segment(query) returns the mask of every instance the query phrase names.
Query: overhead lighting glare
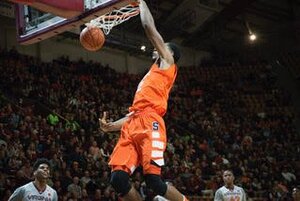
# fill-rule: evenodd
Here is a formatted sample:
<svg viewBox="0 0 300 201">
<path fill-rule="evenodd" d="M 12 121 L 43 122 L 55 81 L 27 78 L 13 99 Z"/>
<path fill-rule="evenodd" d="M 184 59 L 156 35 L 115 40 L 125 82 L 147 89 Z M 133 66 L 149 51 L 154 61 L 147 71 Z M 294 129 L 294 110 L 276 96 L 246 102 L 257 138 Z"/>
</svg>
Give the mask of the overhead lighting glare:
<svg viewBox="0 0 300 201">
<path fill-rule="evenodd" d="M 252 34 L 249 35 L 249 39 L 252 41 L 254 41 L 258 38 L 257 37 L 256 35 L 252 33 Z"/>
<path fill-rule="evenodd" d="M 146 47 L 147 46 L 143 45 L 140 47 L 141 51 L 145 52 L 146 51 Z"/>
</svg>

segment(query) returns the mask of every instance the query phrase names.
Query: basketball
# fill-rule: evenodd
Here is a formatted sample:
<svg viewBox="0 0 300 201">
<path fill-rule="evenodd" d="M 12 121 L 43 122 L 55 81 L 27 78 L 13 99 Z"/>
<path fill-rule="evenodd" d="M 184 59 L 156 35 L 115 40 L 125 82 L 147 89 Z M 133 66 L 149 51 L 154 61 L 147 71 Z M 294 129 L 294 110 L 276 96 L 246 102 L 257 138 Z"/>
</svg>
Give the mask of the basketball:
<svg viewBox="0 0 300 201">
<path fill-rule="evenodd" d="M 103 32 L 100 28 L 94 27 L 87 27 L 83 29 L 80 34 L 80 42 L 84 48 L 90 51 L 96 51 L 100 49 L 103 45 L 105 41 L 105 37 Z"/>
</svg>

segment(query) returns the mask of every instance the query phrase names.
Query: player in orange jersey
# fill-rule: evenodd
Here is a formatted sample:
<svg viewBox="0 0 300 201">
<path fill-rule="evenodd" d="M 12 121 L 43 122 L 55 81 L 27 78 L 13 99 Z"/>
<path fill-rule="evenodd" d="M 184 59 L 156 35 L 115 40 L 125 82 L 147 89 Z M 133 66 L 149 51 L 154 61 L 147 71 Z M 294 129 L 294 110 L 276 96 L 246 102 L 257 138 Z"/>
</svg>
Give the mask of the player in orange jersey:
<svg viewBox="0 0 300 201">
<path fill-rule="evenodd" d="M 111 183 L 115 190 L 121 195 L 123 200 L 130 201 L 140 201 L 143 199 L 129 182 L 129 178 L 139 164 L 143 167 L 143 171 L 146 184 L 157 194 L 163 196 L 169 200 L 174 201 L 181 201 L 188 200 L 175 187 L 165 184 L 160 177 L 161 173 L 161 168 L 164 164 L 163 154 L 166 148 L 167 142 L 166 130 L 163 117 L 167 109 L 167 103 L 170 91 L 174 83 L 177 72 L 177 62 L 180 57 L 180 52 L 177 46 L 172 43 L 165 43 L 162 37 L 157 30 L 152 16 L 145 2 L 141 0 L 139 5 L 141 21 L 147 36 L 155 48 L 153 55 L 154 62 L 149 71 L 140 82 L 137 88 L 132 106 L 128 109 L 130 113 L 125 117 L 115 122 L 106 122 L 106 113 L 104 113 L 102 119 L 99 119 L 100 127 L 104 132 L 116 131 L 121 130 L 121 136 L 111 156 L 109 164 L 112 168 Z"/>
</svg>

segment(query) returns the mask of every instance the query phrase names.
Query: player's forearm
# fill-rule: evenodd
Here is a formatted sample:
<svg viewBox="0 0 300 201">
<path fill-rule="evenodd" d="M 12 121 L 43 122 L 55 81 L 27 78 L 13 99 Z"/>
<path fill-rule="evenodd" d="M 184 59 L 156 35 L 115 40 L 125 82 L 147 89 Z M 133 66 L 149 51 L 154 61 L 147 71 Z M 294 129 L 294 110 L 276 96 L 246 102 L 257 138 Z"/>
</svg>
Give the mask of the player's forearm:
<svg viewBox="0 0 300 201">
<path fill-rule="evenodd" d="M 72 18 L 79 15 L 83 12 L 84 12 L 84 4 L 83 0 L 72 0 L 71 4 L 69 0 L 62 0 L 58 1 L 52 0 L 8 0 L 12 2 L 25 4 L 35 8 L 44 12 L 51 13 L 58 16 L 65 18 Z"/>
<path fill-rule="evenodd" d="M 114 131 L 118 131 L 121 130 L 122 127 L 125 122 L 127 121 L 128 117 L 126 116 L 116 121 L 112 122 L 110 128 L 109 126 L 109 130 L 110 132 Z"/>
<path fill-rule="evenodd" d="M 142 26 L 145 28 L 143 29 L 148 29 L 154 27 L 155 27 L 155 26 L 154 20 L 147 5 L 144 1 L 145 0 L 140 0 L 139 9 L 140 7 L 140 15 Z"/>
</svg>

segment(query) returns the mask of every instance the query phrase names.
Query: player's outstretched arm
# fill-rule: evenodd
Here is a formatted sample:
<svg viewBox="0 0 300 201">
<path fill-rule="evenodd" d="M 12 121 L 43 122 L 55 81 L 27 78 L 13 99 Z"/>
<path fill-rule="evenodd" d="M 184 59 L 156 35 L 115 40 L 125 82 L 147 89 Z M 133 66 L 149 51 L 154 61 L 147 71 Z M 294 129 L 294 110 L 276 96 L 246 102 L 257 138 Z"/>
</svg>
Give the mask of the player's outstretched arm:
<svg viewBox="0 0 300 201">
<path fill-rule="evenodd" d="M 112 122 L 107 122 L 107 112 L 103 112 L 103 114 L 102 118 L 99 118 L 100 129 L 105 132 L 110 132 L 117 131 L 121 130 L 123 124 L 127 121 L 128 117 L 126 116 L 116 121 Z"/>
<path fill-rule="evenodd" d="M 145 1 L 143 0 L 139 0 L 140 16 L 142 25 L 148 38 L 156 49 L 163 60 L 165 61 L 166 65 L 162 66 L 159 67 L 163 68 L 167 68 L 172 64 L 174 64 L 174 59 L 171 52 L 168 48 L 159 32 L 157 30 L 154 21 L 153 17 Z"/>
</svg>

